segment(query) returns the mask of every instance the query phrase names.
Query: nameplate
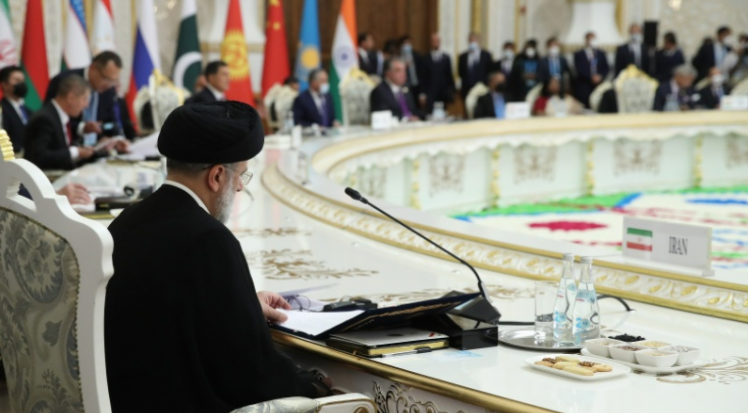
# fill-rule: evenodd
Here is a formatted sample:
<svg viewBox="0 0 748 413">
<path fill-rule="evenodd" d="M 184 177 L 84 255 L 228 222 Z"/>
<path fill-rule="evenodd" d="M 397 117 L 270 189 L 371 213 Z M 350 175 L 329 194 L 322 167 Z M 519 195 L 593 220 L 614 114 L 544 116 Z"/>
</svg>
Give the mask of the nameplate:
<svg viewBox="0 0 748 413">
<path fill-rule="evenodd" d="M 530 104 L 526 102 L 512 102 L 506 104 L 505 111 L 505 119 L 525 119 L 530 117 L 531 111 Z"/>
<path fill-rule="evenodd" d="M 377 130 L 383 130 L 390 129 L 392 125 L 392 113 L 389 111 L 377 111 L 371 113 L 371 125 L 372 129 Z"/>
<path fill-rule="evenodd" d="M 748 95 L 736 95 L 732 96 L 724 96 L 720 101 L 720 110 L 727 111 L 739 111 L 748 110 Z"/>
<path fill-rule="evenodd" d="M 638 218 L 624 217 L 623 226 L 623 238 L 622 247 L 624 256 L 658 262 L 683 266 L 702 270 L 702 276 L 714 276 L 711 266 L 711 249 L 712 231 L 710 227 L 681 224 Z"/>
</svg>

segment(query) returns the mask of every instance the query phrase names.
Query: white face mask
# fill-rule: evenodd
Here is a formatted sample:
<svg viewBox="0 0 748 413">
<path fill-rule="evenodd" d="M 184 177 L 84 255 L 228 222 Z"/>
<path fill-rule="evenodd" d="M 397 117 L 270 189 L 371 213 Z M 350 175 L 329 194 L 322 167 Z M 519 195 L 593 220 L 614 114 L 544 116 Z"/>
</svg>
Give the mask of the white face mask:
<svg viewBox="0 0 748 413">
<path fill-rule="evenodd" d="M 510 60 L 514 58 L 514 51 L 510 49 L 505 49 L 503 52 L 504 59 L 505 58 Z"/>
<path fill-rule="evenodd" d="M 557 46 L 552 46 L 549 48 L 549 52 L 550 56 L 557 57 L 560 53 L 560 48 Z"/>
<path fill-rule="evenodd" d="M 478 43 L 478 42 L 473 41 L 475 42 L 470 42 L 469 45 L 468 44 L 470 50 L 473 51 L 479 50 L 480 46 Z"/>
<path fill-rule="evenodd" d="M 631 35 L 631 39 L 633 43 L 641 43 L 643 38 L 642 35 L 643 34 L 637 33 Z"/>
<path fill-rule="evenodd" d="M 724 82 L 724 75 L 720 74 L 716 74 L 711 77 L 711 83 L 716 86 L 722 85 Z"/>
<path fill-rule="evenodd" d="M 596 47 L 597 42 L 596 39 L 593 38 L 588 41 L 588 45 L 591 49 L 592 48 Z"/>
<path fill-rule="evenodd" d="M 320 85 L 320 92 L 321 94 L 325 94 L 329 93 L 330 87 L 329 83 L 324 83 Z"/>
<path fill-rule="evenodd" d="M 733 37 L 734 36 L 730 35 L 723 38 L 722 43 L 723 45 L 728 46 L 732 45 L 733 43 Z"/>
<path fill-rule="evenodd" d="M 532 58 L 535 56 L 535 49 L 533 48 L 530 48 L 526 49 L 525 53 L 527 57 Z"/>
</svg>

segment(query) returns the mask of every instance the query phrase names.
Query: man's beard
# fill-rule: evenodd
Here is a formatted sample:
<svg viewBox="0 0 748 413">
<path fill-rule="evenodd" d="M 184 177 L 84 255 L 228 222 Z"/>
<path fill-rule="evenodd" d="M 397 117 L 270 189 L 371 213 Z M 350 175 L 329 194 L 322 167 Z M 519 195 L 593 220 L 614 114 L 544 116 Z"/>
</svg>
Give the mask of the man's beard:
<svg viewBox="0 0 748 413">
<path fill-rule="evenodd" d="M 217 209 L 217 214 L 216 218 L 220 221 L 225 224 L 230 217 L 233 204 L 236 192 L 228 185 L 225 190 L 221 193 L 217 201 L 216 207 Z"/>
</svg>

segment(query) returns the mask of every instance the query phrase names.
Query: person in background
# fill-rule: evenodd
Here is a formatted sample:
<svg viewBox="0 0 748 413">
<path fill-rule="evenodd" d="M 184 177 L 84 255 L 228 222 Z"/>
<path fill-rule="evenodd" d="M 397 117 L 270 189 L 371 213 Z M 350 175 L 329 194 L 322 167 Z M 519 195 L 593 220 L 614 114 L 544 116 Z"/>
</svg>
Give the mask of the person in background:
<svg viewBox="0 0 748 413">
<path fill-rule="evenodd" d="M 669 82 L 672 78 L 674 68 L 685 63 L 685 59 L 682 51 L 678 46 L 676 36 L 673 32 L 668 32 L 663 36 L 664 42 L 663 48 L 657 51 L 655 55 L 655 77 L 658 82 L 661 83 Z"/>
<path fill-rule="evenodd" d="M 394 39 L 390 39 L 385 42 L 382 52 L 383 57 L 384 61 L 394 57 L 398 57 L 400 54 L 400 52 L 398 44 L 398 40 Z M 384 66 L 381 72 L 384 73 Z"/>
<path fill-rule="evenodd" d="M 504 77 L 508 79 L 511 73 L 514 61 L 516 54 L 516 48 L 515 43 L 511 41 L 508 41 L 503 44 L 501 57 L 493 63 L 491 71 L 501 71 L 506 76 Z"/>
<path fill-rule="evenodd" d="M 585 107 L 589 108 L 589 98 L 591 94 L 598 85 L 603 82 L 608 75 L 610 69 L 605 52 L 599 49 L 596 44 L 596 36 L 594 32 L 588 32 L 585 36 L 585 47 L 574 53 L 574 65 L 577 73 L 577 77 L 574 83 L 574 95 L 576 99 L 582 103 Z"/>
<path fill-rule="evenodd" d="M 420 78 L 423 64 L 421 55 L 413 50 L 411 37 L 408 35 L 404 35 L 399 40 L 400 57 L 406 64 L 407 81 L 406 85 L 413 91 L 414 95 L 418 97 L 418 106 L 425 109 L 427 101 L 426 95 L 421 91 Z"/>
<path fill-rule="evenodd" d="M 204 74 L 200 74 L 196 79 L 193 87 L 193 91 L 192 94 L 194 95 L 199 93 L 204 89 L 206 84 L 207 84 L 206 78 Z"/>
<path fill-rule="evenodd" d="M 439 102 L 446 106 L 454 101 L 455 89 L 456 91 L 450 56 L 441 50 L 441 36 L 437 33 L 432 33 L 430 45 L 431 47 L 430 53 L 423 58 L 423 68 L 421 82 L 421 91 L 425 94 L 427 99 L 426 112 L 429 114 L 433 112 L 434 103 Z"/>
<path fill-rule="evenodd" d="M 729 80 L 729 84 L 736 85 L 741 81 L 748 78 L 748 33 L 744 33 L 740 35 L 738 45 L 735 50 L 737 61 L 730 73 Z"/>
<path fill-rule="evenodd" d="M 725 59 L 732 50 L 732 31 L 728 26 L 723 26 L 717 29 L 716 40 L 711 42 L 704 42 L 697 53 L 692 60 L 692 63 L 697 72 L 696 82 L 708 76 L 712 67 L 717 67 L 722 71 Z"/>
<path fill-rule="evenodd" d="M 486 50 L 481 48 L 480 37 L 477 33 L 470 33 L 468 37 L 468 50 L 459 55 L 458 62 L 458 74 L 461 80 L 461 95 L 464 100 L 470 91 L 476 84 L 481 82 L 487 85 L 492 62 L 491 54 Z"/>
<path fill-rule="evenodd" d="M 614 114 L 618 113 L 618 107 L 617 96 L 615 88 L 610 88 L 604 92 L 601 98 L 600 102 L 598 106 L 597 112 L 601 114 Z"/>
<path fill-rule="evenodd" d="M 370 95 L 370 108 L 371 112 L 382 111 L 390 111 L 392 115 L 401 120 L 405 119 L 413 121 L 415 120 L 424 119 L 422 112 L 416 107 L 414 94 L 406 86 L 407 75 L 405 62 L 399 58 L 392 58 L 386 61 L 385 60 L 384 71 L 385 78 L 377 87 L 373 89 Z"/>
<path fill-rule="evenodd" d="M 382 54 L 374 49 L 375 43 L 373 35 L 369 32 L 364 32 L 358 35 L 358 51 L 359 55 L 358 60 L 360 69 L 369 75 L 382 76 L 383 58 Z"/>
<path fill-rule="evenodd" d="M 730 93 L 731 89 L 728 85 L 725 84 L 725 77 L 718 68 L 715 67 L 710 70 L 709 76 L 710 82 L 707 86 L 698 91 L 700 96 L 698 105 L 707 109 L 719 109 L 722 98 Z"/>
<path fill-rule="evenodd" d="M 25 105 L 24 99 L 28 91 L 23 70 L 18 66 L 11 65 L 0 69 L 0 88 L 3 96 L 0 102 L 0 107 L 2 110 L 2 124 L 0 127 L 6 131 L 9 136 L 15 152 L 20 154 L 23 150 L 24 139 L 27 125 L 32 113 Z"/>
<path fill-rule="evenodd" d="M 556 37 L 552 37 L 547 40 L 546 45 L 548 55 L 540 59 L 538 66 L 538 82 L 544 83 L 548 80 L 554 77 L 558 77 L 566 90 L 570 86 L 571 72 L 567 60 L 561 53 L 561 43 Z"/>
<path fill-rule="evenodd" d="M 328 128 L 339 125 L 338 121 L 336 120 L 332 98 L 329 90 L 328 73 L 322 69 L 313 69 L 309 74 L 308 82 L 309 88 L 297 96 L 293 102 L 292 111 L 295 125 L 300 125 L 304 127 L 308 127 L 316 124 L 323 128 Z"/>
<path fill-rule="evenodd" d="M 583 106 L 577 101 L 566 93 L 560 78 L 556 77 L 552 77 L 544 82 L 542 90 L 540 94 L 534 103 L 532 111 L 533 116 L 557 116 L 561 117 L 570 114 L 578 114 L 582 112 Z"/>
<path fill-rule="evenodd" d="M 223 61 L 211 61 L 205 66 L 204 74 L 206 81 L 205 88 L 188 99 L 185 103 L 188 104 L 213 102 L 226 100 L 225 94 L 230 85 L 230 71 L 228 65 Z"/>
<path fill-rule="evenodd" d="M 651 75 L 649 54 L 647 46 L 643 42 L 642 30 L 640 24 L 632 24 L 629 29 L 629 38 L 628 42 L 620 46 L 616 49 L 615 60 L 615 78 L 625 69 L 630 65 L 633 64 L 640 70 L 645 73 Z"/>
<path fill-rule="evenodd" d="M 525 44 L 522 53 L 515 59 L 511 75 L 508 83 L 515 89 L 510 91 L 515 98 L 520 101 L 524 100 L 527 94 L 538 82 L 537 78 L 539 61 L 537 50 L 537 41 L 534 39 L 528 39 Z"/>
<path fill-rule="evenodd" d="M 696 72 L 692 66 L 685 64 L 675 68 L 673 74 L 673 78 L 668 82 L 659 85 L 656 91 L 654 101 L 653 110 L 658 111 L 685 111 L 694 109 L 699 102 L 700 96 L 693 88 Z"/>
<path fill-rule="evenodd" d="M 506 104 L 512 101 L 511 95 L 507 92 L 506 85 L 506 77 L 502 71 L 494 71 L 489 76 L 489 85 L 490 91 L 479 98 L 476 103 L 473 117 L 476 119 L 484 118 L 505 119 Z"/>
</svg>

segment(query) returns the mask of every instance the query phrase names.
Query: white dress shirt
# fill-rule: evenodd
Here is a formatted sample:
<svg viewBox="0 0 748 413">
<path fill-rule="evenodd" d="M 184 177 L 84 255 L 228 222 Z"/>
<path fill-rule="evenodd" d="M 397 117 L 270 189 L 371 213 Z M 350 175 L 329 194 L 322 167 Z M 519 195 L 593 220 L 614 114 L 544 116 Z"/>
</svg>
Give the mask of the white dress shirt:
<svg viewBox="0 0 748 413">
<path fill-rule="evenodd" d="M 170 180 L 165 180 L 163 185 L 170 185 L 183 190 L 195 200 L 195 201 L 205 212 L 210 214 L 207 207 L 201 199 L 191 189 L 184 185 L 180 183 Z"/>
<path fill-rule="evenodd" d="M 67 125 L 70 120 L 69 116 L 58 104 L 54 98 L 51 101 L 57 112 L 62 124 L 62 128 L 63 134 L 67 139 L 65 140 L 70 139 L 69 146 L 69 150 L 73 164 L 77 161 L 79 157 L 79 151 L 78 147 L 72 144 L 73 136 L 69 136 L 68 132 Z"/>
<path fill-rule="evenodd" d="M 213 87 L 208 83 L 205 84 L 206 88 L 213 94 L 217 101 L 224 101 L 226 100 L 225 95 L 224 93 L 220 92 Z"/>
</svg>

